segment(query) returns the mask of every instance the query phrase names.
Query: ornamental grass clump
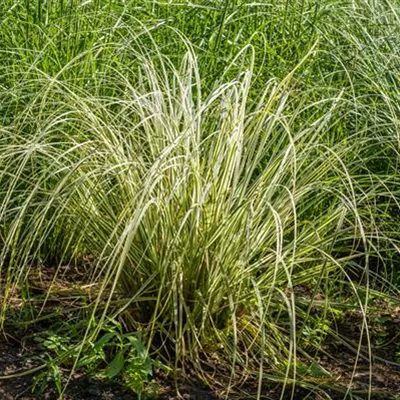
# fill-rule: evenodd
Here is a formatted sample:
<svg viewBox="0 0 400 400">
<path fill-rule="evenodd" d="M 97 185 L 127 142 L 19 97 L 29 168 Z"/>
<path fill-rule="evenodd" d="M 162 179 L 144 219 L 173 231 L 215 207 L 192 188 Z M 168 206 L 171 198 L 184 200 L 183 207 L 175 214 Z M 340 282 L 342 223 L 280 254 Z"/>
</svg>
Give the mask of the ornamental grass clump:
<svg viewBox="0 0 400 400">
<path fill-rule="evenodd" d="M 314 386 L 317 378 L 301 364 L 311 361 L 328 334 L 333 334 L 338 302 L 351 297 L 361 311 L 363 322 L 358 353 L 370 351 L 367 317 L 370 283 L 390 286 L 378 266 L 398 252 L 398 239 L 389 226 L 398 209 L 398 140 L 392 101 L 385 102 L 383 84 L 376 93 L 376 103 L 370 103 L 352 85 L 334 84 L 326 91 L 302 84 L 300 77 L 312 72 L 318 57 L 326 57 L 326 42 L 315 40 L 296 60 L 284 76 L 261 80 L 268 74 L 257 63 L 257 47 L 249 41 L 231 59 L 212 85 L 205 85 L 206 68 L 200 66 L 198 49 L 176 28 L 136 20 L 135 27 L 127 23 L 128 15 L 94 18 L 91 35 L 83 12 L 71 20 L 87 28 L 70 32 L 80 45 L 70 48 L 59 36 L 68 34 L 64 25 L 51 39 L 38 34 L 45 43 L 41 52 L 21 47 L 19 41 L 0 53 L 3 60 L 12 53 L 8 66 L 0 70 L 2 123 L 0 130 L 0 269 L 3 295 L 2 324 L 6 318 L 15 289 L 24 287 L 32 321 L 45 315 L 56 288 L 52 283 L 44 296 L 32 302 L 29 286 L 30 269 L 56 267 L 53 284 L 66 264 L 74 264 L 79 271 L 86 259 L 85 278 L 94 292 L 85 295 L 85 306 L 67 311 L 77 320 L 89 321 L 81 333 L 81 351 L 98 336 L 109 320 L 119 320 L 126 331 L 139 332 L 151 354 L 174 366 L 176 373 L 190 367 L 204 382 L 227 392 L 249 378 L 258 381 L 258 395 L 265 380 Z M 156 41 L 160 30 L 182 49 L 177 55 L 166 54 Z M 212 373 L 209 365 L 219 365 L 220 377 Z"/>
</svg>

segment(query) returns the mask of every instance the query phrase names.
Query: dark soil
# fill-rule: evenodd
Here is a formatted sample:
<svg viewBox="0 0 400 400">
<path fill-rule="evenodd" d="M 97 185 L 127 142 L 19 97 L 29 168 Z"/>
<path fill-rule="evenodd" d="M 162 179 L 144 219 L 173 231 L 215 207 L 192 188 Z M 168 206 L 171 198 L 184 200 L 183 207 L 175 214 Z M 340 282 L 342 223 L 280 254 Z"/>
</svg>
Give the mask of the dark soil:
<svg viewBox="0 0 400 400">
<path fill-rule="evenodd" d="M 328 378 L 324 379 L 303 377 L 305 383 L 304 387 L 297 386 L 292 397 L 292 387 L 287 387 L 285 395 L 281 398 L 282 386 L 278 384 L 268 384 L 262 390 L 262 399 L 310 399 L 343 399 L 400 400 L 400 306 L 379 299 L 371 306 L 368 319 L 370 339 L 361 328 L 363 319 L 361 313 L 355 310 L 343 313 L 336 323 L 337 336 L 328 337 L 323 345 L 314 355 L 315 361 L 327 372 Z M 35 377 L 42 372 L 30 373 L 26 372 L 43 364 L 43 351 L 38 344 L 31 339 L 34 332 L 12 330 L 11 324 L 6 330 L 8 340 L 0 339 L 0 400 L 8 400 L 59 399 L 55 384 L 50 381 L 42 391 L 31 392 Z M 40 298 L 50 285 L 57 290 L 48 302 L 49 311 L 55 312 L 60 307 L 65 309 L 74 305 L 70 298 L 84 298 L 95 296 L 95 288 L 86 284 L 80 275 L 75 275 L 67 268 L 64 274 L 55 280 L 52 271 L 47 275 L 34 273 L 36 280 L 29 283 L 33 298 Z M 111 384 L 88 376 L 83 370 L 76 370 L 71 377 L 68 369 L 61 369 L 61 381 L 63 385 L 70 379 L 62 398 L 66 400 L 134 400 L 138 397 L 130 390 L 116 383 Z M 177 383 L 173 379 L 160 373 L 154 377 L 158 390 L 157 399 L 170 400 L 180 399 L 191 400 L 212 400 L 223 399 L 200 384 L 185 380 Z M 251 399 L 256 398 L 258 384 L 249 382 L 229 399 Z M 22 309 L 20 293 L 16 289 L 9 302 L 16 312 Z M 35 325 L 35 332 L 46 331 L 46 323 Z M 306 390 L 307 382 L 309 387 L 314 387 L 313 391 Z M 176 389 L 178 383 L 180 397 Z M 306 358 L 302 362 L 308 364 Z"/>
<path fill-rule="evenodd" d="M 0 381 L 0 400 L 17 400 L 58 399 L 57 391 L 54 385 L 49 383 L 43 392 L 32 393 L 33 378 L 36 374 L 28 374 L 21 377 L 16 377 L 4 380 L 4 376 L 17 374 L 17 373 L 34 367 L 38 364 L 33 357 L 38 355 L 38 350 L 32 346 L 24 348 L 11 343 L 0 342 L 0 375 L 3 377 Z M 79 371 L 73 374 L 69 383 L 63 396 L 63 400 L 136 400 L 137 396 L 132 391 L 117 384 L 108 384 L 99 380 L 94 379 L 84 374 L 84 372 Z M 180 393 L 183 399 L 192 400 L 213 400 L 218 398 L 211 393 L 206 391 L 199 386 L 184 384 L 180 388 Z M 161 394 L 157 395 L 157 399 L 164 400 L 173 400 L 177 398 L 173 386 L 168 384 L 168 382 L 164 382 L 161 386 Z M 67 380 L 70 373 L 66 370 L 62 370 L 62 380 L 64 384 Z"/>
<path fill-rule="evenodd" d="M 337 329 L 340 340 L 330 337 L 323 348 L 326 353 L 316 360 L 341 383 L 349 387 L 353 395 L 357 394 L 362 398 L 368 398 L 368 392 L 371 387 L 371 399 L 400 399 L 400 309 L 396 307 L 391 307 L 382 302 L 377 309 L 369 320 L 369 335 L 361 335 L 363 318 L 360 312 L 351 312 L 344 315 L 338 325 Z M 360 346 L 360 356 L 353 350 Z"/>
<path fill-rule="evenodd" d="M 76 373 L 69 384 L 64 398 L 67 400 L 78 399 L 99 399 L 132 400 L 136 398 L 124 388 L 108 385 L 94 381 L 89 378 Z M 50 383 L 43 393 L 32 394 L 33 374 L 23 376 L 9 379 L 2 379 L 0 382 L 0 398 L 6 400 L 18 399 L 22 400 L 41 399 L 58 399 L 55 387 L 53 387 Z M 38 364 L 32 359 L 37 353 L 34 348 L 22 348 L 14 344 L 1 342 L 0 345 L 0 373 L 3 377 L 7 375 L 12 375 L 33 367 Z M 62 380 L 66 381 L 68 374 L 66 370 Z"/>
<path fill-rule="evenodd" d="M 355 368 L 355 354 L 344 343 L 338 344 L 331 338 L 323 348 L 329 355 L 322 354 L 316 357 L 320 365 L 332 374 L 334 386 L 342 386 L 342 390 L 330 390 L 329 385 L 324 387 L 319 393 L 313 393 L 301 388 L 296 389 L 294 399 L 324 399 L 321 394 L 323 391 L 328 392 L 332 399 L 345 399 L 345 386 L 352 388 L 346 399 L 368 399 L 368 390 L 371 384 L 373 388 L 370 398 L 379 400 L 400 399 L 400 366 L 396 365 L 396 357 L 395 348 L 389 345 L 376 350 L 371 364 L 367 358 L 360 357 Z M 138 397 L 128 389 L 118 384 L 109 384 L 88 376 L 82 371 L 78 371 L 73 374 L 62 399 L 69 400 L 134 400 Z M 35 356 L 40 355 L 40 350 L 33 342 L 29 345 L 22 346 L 17 343 L 2 341 L 0 345 L 0 375 L 3 377 L 25 371 L 38 365 Z M 43 392 L 32 393 L 32 387 L 34 374 L 28 374 L 23 376 L 0 380 L 0 399 L 8 400 L 59 399 L 54 383 L 49 383 Z M 208 391 L 199 384 L 195 385 L 183 382 L 179 389 L 182 400 L 218 400 L 218 396 Z M 157 383 L 160 390 L 157 399 L 172 400 L 178 399 L 174 383 L 161 376 L 157 376 Z M 281 389 L 279 385 L 264 387 L 262 399 L 279 399 L 281 395 Z M 242 389 L 242 393 L 231 397 L 238 398 L 255 398 L 256 392 L 256 386 L 251 384 L 247 387 Z M 358 330 L 355 321 L 350 318 L 342 327 L 343 331 Z M 66 383 L 70 371 L 62 369 L 62 382 Z M 292 395 L 289 387 L 284 398 L 289 399 Z"/>
</svg>

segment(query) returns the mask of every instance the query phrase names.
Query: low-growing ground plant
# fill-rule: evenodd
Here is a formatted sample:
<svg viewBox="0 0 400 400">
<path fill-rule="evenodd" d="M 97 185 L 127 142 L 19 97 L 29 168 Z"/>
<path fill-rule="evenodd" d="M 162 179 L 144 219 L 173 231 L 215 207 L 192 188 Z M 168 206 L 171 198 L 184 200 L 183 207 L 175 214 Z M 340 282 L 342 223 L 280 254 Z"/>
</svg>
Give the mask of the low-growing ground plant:
<svg viewBox="0 0 400 400">
<path fill-rule="evenodd" d="M 45 362 L 48 367 L 34 378 L 33 391 L 43 393 L 48 384 L 54 384 L 60 396 L 62 392 L 62 383 L 60 367 L 69 368 L 74 364 L 75 357 L 80 352 L 80 356 L 76 367 L 97 379 L 105 381 L 117 381 L 129 388 L 140 397 L 143 393 L 156 395 L 157 385 L 152 379 L 153 373 L 153 368 L 161 368 L 167 372 L 169 368 L 156 360 L 151 360 L 145 345 L 137 334 L 131 333 L 124 333 L 120 324 L 116 321 L 110 321 L 105 325 L 103 325 L 101 333 L 96 341 L 87 343 L 84 348 L 79 351 L 79 342 L 76 338 L 67 337 L 51 331 L 41 333 L 34 336 L 34 340 L 45 352 L 39 360 L 41 363 Z"/>
</svg>

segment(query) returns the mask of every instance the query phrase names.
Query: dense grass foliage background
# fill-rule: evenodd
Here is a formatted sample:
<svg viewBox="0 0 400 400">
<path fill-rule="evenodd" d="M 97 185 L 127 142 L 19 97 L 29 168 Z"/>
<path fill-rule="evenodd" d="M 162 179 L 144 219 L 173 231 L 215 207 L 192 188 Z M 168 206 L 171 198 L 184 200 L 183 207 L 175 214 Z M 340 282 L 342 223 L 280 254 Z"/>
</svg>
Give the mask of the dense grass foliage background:
<svg viewBox="0 0 400 400">
<path fill-rule="evenodd" d="M 343 306 L 356 303 L 365 318 L 358 352 L 370 350 L 367 318 L 370 293 L 399 294 L 399 102 L 399 5 L 397 1 L 238 1 L 76 1 L 72 0 L 2 1 L 0 8 L 0 220 L 2 295 L 2 324 L 14 318 L 27 323 L 46 316 L 46 304 L 59 291 L 55 283 L 67 263 L 82 272 L 93 291 L 76 295 L 85 305 L 67 310 L 77 346 L 76 363 L 112 319 L 120 322 L 125 332 L 139 333 L 150 355 L 172 366 L 177 375 L 189 367 L 209 386 L 228 392 L 241 381 L 256 380 L 260 396 L 263 382 L 276 381 L 313 386 L 316 380 L 301 365 L 315 359 L 326 335 L 334 333 L 334 320 Z M 53 283 L 42 298 L 30 293 L 30 270 L 45 270 L 56 266 Z M 219 380 L 204 365 L 214 363 L 226 369 L 227 381 Z M 15 288 L 20 288 L 25 312 L 16 312 L 11 302 Z M 297 295 L 304 287 L 312 293 L 307 298 Z"/>
</svg>

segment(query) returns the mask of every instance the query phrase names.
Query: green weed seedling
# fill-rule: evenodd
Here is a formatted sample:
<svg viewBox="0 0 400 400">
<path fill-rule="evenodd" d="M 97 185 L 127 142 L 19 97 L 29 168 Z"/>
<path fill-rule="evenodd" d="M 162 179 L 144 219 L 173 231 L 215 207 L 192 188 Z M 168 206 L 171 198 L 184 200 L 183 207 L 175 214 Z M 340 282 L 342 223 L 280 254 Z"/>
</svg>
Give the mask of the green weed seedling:
<svg viewBox="0 0 400 400">
<path fill-rule="evenodd" d="M 32 360 L 39 360 L 42 364 L 45 360 L 47 367 L 45 370 L 35 376 L 32 388 L 32 392 L 43 394 L 49 384 L 54 384 L 59 397 L 62 393 L 62 377 L 60 367 L 61 364 L 70 365 L 72 364 L 73 356 L 76 352 L 75 348 L 71 346 L 71 338 L 66 336 L 62 336 L 51 331 L 43 335 L 36 335 L 34 339 L 44 351 L 41 357 L 33 357 Z"/>
<path fill-rule="evenodd" d="M 78 365 L 87 367 L 92 373 L 97 370 L 96 376 L 108 380 L 112 380 L 119 377 L 125 385 L 129 387 L 137 393 L 141 393 L 150 376 L 152 376 L 152 362 L 143 343 L 137 336 L 120 333 L 114 330 L 105 333 L 100 339 L 91 346 L 91 351 L 81 359 Z M 98 369 L 105 364 L 107 368 Z"/>
<path fill-rule="evenodd" d="M 310 323 L 304 327 L 302 333 L 304 341 L 304 345 L 314 347 L 320 347 L 330 330 L 331 321 L 327 319 L 321 317 L 317 317 L 317 318 L 310 320 Z"/>
<path fill-rule="evenodd" d="M 120 325 L 116 322 L 110 326 L 106 327 L 98 340 L 84 347 L 77 363 L 77 368 L 84 368 L 89 375 L 110 382 L 117 381 L 130 389 L 141 397 L 145 391 L 155 391 L 155 383 L 150 380 L 153 375 L 153 366 L 161 366 L 151 359 L 145 346 L 139 335 L 130 333 L 123 333 Z M 75 358 L 78 354 L 78 345 L 69 337 L 64 337 L 52 332 L 50 332 L 43 336 L 36 336 L 35 339 L 46 351 L 47 362 L 48 368 L 35 378 L 34 390 L 43 393 L 49 383 L 53 381 L 59 394 L 62 390 L 61 383 L 60 363 L 71 367 Z M 43 363 L 43 358 L 39 359 Z"/>
<path fill-rule="evenodd" d="M 49 384 L 54 384 L 59 397 L 62 393 L 62 382 L 61 371 L 59 366 L 56 360 L 49 353 L 45 353 L 47 368 L 34 377 L 33 382 L 32 388 L 32 392 L 42 394 L 44 393 Z M 32 360 L 36 359 L 41 362 L 44 362 L 43 358 L 39 357 L 33 357 Z"/>
<path fill-rule="evenodd" d="M 145 346 L 138 335 L 129 333 L 122 333 L 121 325 L 114 321 L 113 325 L 107 328 L 106 332 L 94 343 L 90 345 L 88 349 L 78 363 L 79 367 L 86 367 L 89 372 L 102 379 L 109 380 L 118 380 L 138 394 L 140 396 L 149 384 L 149 380 L 153 373 L 153 362 L 149 355 Z"/>
</svg>

